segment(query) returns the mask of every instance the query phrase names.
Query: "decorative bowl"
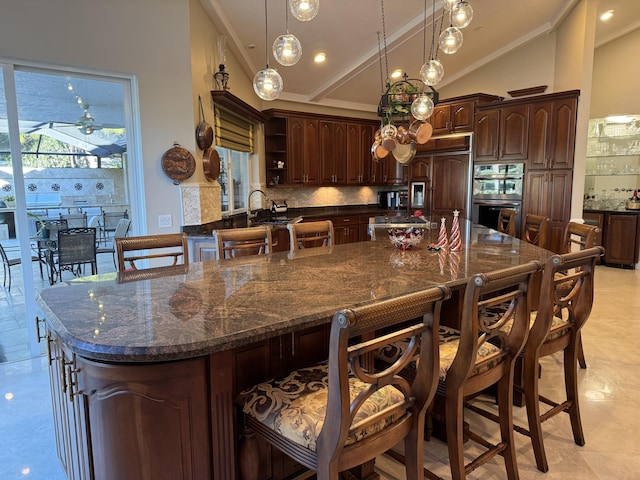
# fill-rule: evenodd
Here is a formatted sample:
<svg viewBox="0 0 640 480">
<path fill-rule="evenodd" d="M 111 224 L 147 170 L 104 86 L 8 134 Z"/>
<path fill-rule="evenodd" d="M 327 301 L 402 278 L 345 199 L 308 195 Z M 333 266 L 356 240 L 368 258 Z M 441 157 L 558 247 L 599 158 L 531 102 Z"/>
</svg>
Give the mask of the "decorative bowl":
<svg viewBox="0 0 640 480">
<path fill-rule="evenodd" d="M 409 250 L 414 248 L 421 242 L 424 237 L 424 233 L 425 227 L 419 226 L 388 228 L 388 232 L 389 238 L 394 247 L 400 250 Z"/>
</svg>

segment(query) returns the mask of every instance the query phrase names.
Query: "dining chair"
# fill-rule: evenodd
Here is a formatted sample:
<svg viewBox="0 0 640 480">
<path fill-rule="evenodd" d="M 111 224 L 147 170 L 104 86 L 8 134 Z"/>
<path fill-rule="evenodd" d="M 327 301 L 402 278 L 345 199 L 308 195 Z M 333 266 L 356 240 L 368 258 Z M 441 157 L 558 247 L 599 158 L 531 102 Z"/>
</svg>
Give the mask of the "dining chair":
<svg viewBox="0 0 640 480">
<path fill-rule="evenodd" d="M 511 236 L 515 236 L 516 232 L 515 220 L 516 218 L 517 212 L 516 210 L 503 208 L 499 211 L 497 230 L 502 233 L 504 233 Z"/>
<path fill-rule="evenodd" d="M 549 218 L 544 216 L 527 213 L 525 217 L 525 221 L 523 229 L 523 235 L 522 240 L 545 249 L 546 243 Z"/>
<path fill-rule="evenodd" d="M 130 219 L 123 218 L 119 220 L 114 233 L 113 239 L 98 239 L 96 251 L 98 254 L 110 253 L 112 255 L 114 266 L 117 270 L 116 255 L 115 238 L 119 238 L 126 237 L 131 223 Z"/>
<path fill-rule="evenodd" d="M 517 358 L 524 345 L 529 327 L 529 308 L 528 293 L 534 274 L 542 268 L 538 261 L 471 277 L 466 286 L 462 307 L 459 329 L 448 329 L 446 335 L 441 336 L 440 349 L 440 381 L 432 411 L 433 417 L 445 425 L 447 445 L 452 478 L 461 479 L 497 454 L 503 455 L 507 478 L 513 480 L 518 478 L 518 472 L 513 432 L 513 414 L 512 410 L 514 365 Z M 500 442 L 493 444 L 472 430 L 465 428 L 465 402 L 492 386 L 497 390 L 496 398 L 499 415 Z M 467 437 L 487 450 L 465 465 L 464 442 Z M 508 329 L 502 327 L 510 325 Z"/>
<path fill-rule="evenodd" d="M 334 228 L 331 220 L 326 220 L 322 221 L 317 221 L 297 223 L 287 224 L 290 237 L 290 251 L 306 248 L 324 246 L 332 246 L 334 243 Z"/>
<path fill-rule="evenodd" d="M 11 267 L 21 264 L 21 258 L 8 258 L 7 254 L 1 243 L 0 245 L 0 255 L 2 260 L 3 266 L 3 286 L 7 287 L 7 289 L 10 293 L 12 280 L 11 275 Z M 33 261 L 39 261 L 38 257 L 32 254 L 31 259 Z M 8 288 L 7 285 L 7 277 L 8 279 Z"/>
<path fill-rule="evenodd" d="M 269 225 L 242 228 L 220 229 L 213 232 L 214 239 L 217 245 L 216 255 L 216 259 L 224 259 L 252 255 L 270 254 L 272 250 L 272 233 Z"/>
<path fill-rule="evenodd" d="M 605 251 L 601 246 L 553 256 L 548 259 L 544 267 L 539 306 L 537 311 L 531 313 L 529 334 L 520 359 L 522 371 L 521 379 L 515 384 L 515 389 L 524 394 L 527 414 L 528 428 L 514 424 L 514 430 L 529 437 L 532 443 L 537 468 L 543 472 L 547 472 L 549 467 L 543 442 L 542 423 L 561 413 L 568 413 L 575 444 L 582 446 L 585 442 L 579 407 L 579 394 L 577 380 L 577 359 L 579 350 L 580 332 L 590 315 L 594 297 L 594 280 L 595 266 L 598 259 Z M 561 352 L 565 387 L 565 400 L 558 402 L 544 396 L 539 392 L 540 359 Z M 499 421 L 499 417 L 486 409 L 470 406 L 473 410 L 494 421 Z M 541 403 L 551 407 L 541 414 Z"/>
<path fill-rule="evenodd" d="M 173 234 L 168 234 L 128 237 L 115 238 L 116 252 L 118 263 L 118 270 L 123 271 L 127 269 L 126 263 L 129 269 L 136 270 L 138 269 L 137 261 L 168 258 L 172 258 L 171 265 L 177 265 L 181 257 L 183 265 L 188 263 L 188 243 L 186 233 L 175 233 Z M 155 250 L 157 249 L 162 251 L 156 253 L 142 252 L 149 250 Z"/>
<path fill-rule="evenodd" d="M 66 270 L 78 277 L 82 272 L 82 266 L 90 263 L 92 275 L 97 273 L 96 242 L 96 228 L 84 227 L 82 228 L 71 228 L 59 230 L 57 244 L 54 250 L 53 246 L 49 251 L 53 282 L 55 283 L 55 277 L 62 281 L 62 272 Z"/>
<path fill-rule="evenodd" d="M 574 222 L 568 222 L 563 233 L 563 243 L 565 250 L 557 253 L 567 253 L 577 249 L 578 250 L 588 249 L 595 246 L 596 237 L 599 231 L 597 226 Z M 581 338 L 578 339 L 578 363 L 583 370 L 587 367 L 585 355 Z"/>
<path fill-rule="evenodd" d="M 434 394 L 438 379 L 438 330 L 441 301 L 451 296 L 447 287 L 436 287 L 400 297 L 338 311 L 332 318 L 328 362 L 291 372 L 285 377 L 258 384 L 241 392 L 237 401 L 249 439 L 254 433 L 317 474 L 318 480 L 335 480 L 340 472 L 355 467 L 375 458 L 400 442 L 404 442 L 406 478 L 413 480 L 423 477 L 423 435 L 426 410 Z M 262 470 L 255 442 L 247 442 L 244 436 L 240 449 L 240 471 L 242 480 L 256 480 Z M 408 348 L 392 363 L 381 370 L 375 369 L 372 353 L 403 339 L 407 340 Z M 417 375 L 412 383 L 399 374 L 417 354 L 420 358 Z"/>
</svg>

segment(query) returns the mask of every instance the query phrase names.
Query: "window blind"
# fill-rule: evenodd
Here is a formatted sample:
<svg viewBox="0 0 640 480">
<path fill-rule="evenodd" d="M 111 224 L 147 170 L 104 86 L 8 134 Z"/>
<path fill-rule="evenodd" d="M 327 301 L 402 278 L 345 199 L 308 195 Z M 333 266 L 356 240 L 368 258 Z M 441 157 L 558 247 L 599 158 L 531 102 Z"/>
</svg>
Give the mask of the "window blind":
<svg viewBox="0 0 640 480">
<path fill-rule="evenodd" d="M 238 151 L 252 153 L 254 152 L 253 127 L 252 123 L 226 110 L 216 106 L 214 109 L 214 122 L 216 145 L 233 150 Z"/>
</svg>

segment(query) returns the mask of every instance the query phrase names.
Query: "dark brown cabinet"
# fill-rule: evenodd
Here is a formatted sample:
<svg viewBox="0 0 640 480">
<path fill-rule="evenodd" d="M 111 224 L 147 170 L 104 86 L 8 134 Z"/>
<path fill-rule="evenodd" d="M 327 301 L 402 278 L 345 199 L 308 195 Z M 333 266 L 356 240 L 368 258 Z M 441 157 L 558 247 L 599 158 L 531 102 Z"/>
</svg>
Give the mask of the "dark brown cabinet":
<svg viewBox="0 0 640 480">
<path fill-rule="evenodd" d="M 359 185 L 384 184 L 382 171 L 380 175 L 372 174 L 373 169 L 371 153 L 375 130 L 380 122 L 370 120 L 305 113 L 275 109 L 265 111 L 265 137 L 266 181 L 269 186 L 281 186 Z"/>
<path fill-rule="evenodd" d="M 432 124 L 434 136 L 466 132 L 473 132 L 475 123 L 475 110 L 477 105 L 498 101 L 501 97 L 483 94 L 472 94 L 443 100 L 435 106 L 431 116 L 427 121 Z"/>
<path fill-rule="evenodd" d="M 639 258 L 638 249 L 640 233 L 638 226 L 638 214 L 632 213 L 628 214 L 620 213 L 605 213 L 604 238 L 604 245 L 605 249 L 604 262 L 612 265 L 635 266 Z"/>
<path fill-rule="evenodd" d="M 356 215 L 351 215 L 347 216 L 337 216 L 331 218 L 334 226 L 335 244 L 340 244 L 351 243 L 359 241 L 359 217 Z"/>
<path fill-rule="evenodd" d="M 431 176 L 432 198 L 432 209 L 434 218 L 439 218 L 443 216 L 452 217 L 453 210 L 459 210 L 461 219 L 468 217 L 468 212 L 467 208 L 469 187 L 468 183 L 470 163 L 470 157 L 466 154 L 457 154 L 453 155 L 434 156 L 432 160 L 432 172 Z"/>
<path fill-rule="evenodd" d="M 480 107 L 476 115 L 475 140 L 475 160 L 479 162 L 492 161 L 503 161 L 526 160 L 528 155 L 529 105 L 514 105 L 509 106 L 486 108 Z"/>
<path fill-rule="evenodd" d="M 347 124 L 343 122 L 319 121 L 320 148 L 320 183 L 334 185 L 342 185 L 346 184 L 347 172 Z"/>
<path fill-rule="evenodd" d="M 317 185 L 319 176 L 319 125 L 317 120 L 311 119 L 293 117 L 288 119 L 288 183 L 292 185 Z"/>
<path fill-rule="evenodd" d="M 372 175 L 373 161 L 371 153 L 371 148 L 373 143 L 376 126 L 372 124 L 347 123 L 347 139 L 346 144 L 347 152 L 346 156 L 347 174 L 347 184 L 352 185 L 366 185 L 372 183 Z"/>
<path fill-rule="evenodd" d="M 577 103 L 577 94 L 573 94 L 567 97 L 532 104 L 530 115 L 529 156 L 528 169 L 561 169 L 572 168 L 574 156 Z"/>
<path fill-rule="evenodd" d="M 429 120 L 433 128 L 433 135 L 438 135 L 463 132 L 469 132 L 473 130 L 474 122 L 474 111 L 475 105 L 473 100 L 457 102 L 448 102 L 436 105 L 432 114 Z"/>
<path fill-rule="evenodd" d="M 523 212 L 550 217 L 546 249 L 562 254 L 563 249 L 562 240 L 566 224 L 570 219 L 571 196 L 573 173 L 569 168 L 564 170 L 538 171 L 533 170 L 526 173 L 525 178 L 525 187 L 526 195 L 523 205 Z"/>
</svg>

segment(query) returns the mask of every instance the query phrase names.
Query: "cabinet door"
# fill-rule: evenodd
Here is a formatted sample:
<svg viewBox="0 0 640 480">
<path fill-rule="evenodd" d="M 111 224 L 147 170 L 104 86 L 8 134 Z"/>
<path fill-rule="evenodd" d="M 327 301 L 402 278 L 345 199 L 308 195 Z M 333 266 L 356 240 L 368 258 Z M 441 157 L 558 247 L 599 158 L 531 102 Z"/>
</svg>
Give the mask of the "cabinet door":
<svg viewBox="0 0 640 480">
<path fill-rule="evenodd" d="M 526 199 L 523 209 L 523 219 L 528 213 L 550 217 L 550 221 L 548 229 L 548 242 L 546 248 L 557 253 L 563 253 L 562 239 L 565 227 L 570 218 L 570 212 L 572 185 L 572 170 L 542 171 L 531 170 L 525 176 L 525 190 L 524 195 Z"/>
<path fill-rule="evenodd" d="M 333 130 L 333 166 L 334 184 L 345 185 L 347 176 L 347 127 L 346 123 L 340 122 L 335 122 Z"/>
<path fill-rule="evenodd" d="M 451 215 L 454 210 L 459 210 L 461 217 L 466 217 L 469 189 L 468 185 L 469 169 L 469 155 L 462 155 L 437 156 L 433 158 L 432 176 L 433 200 L 433 208 L 434 214 L 441 215 Z"/>
<path fill-rule="evenodd" d="M 424 156 L 415 159 L 410 166 L 410 180 L 419 179 L 423 180 L 429 178 L 431 174 L 431 168 L 432 156 Z"/>
<path fill-rule="evenodd" d="M 383 183 L 387 185 L 403 185 L 408 183 L 408 168 L 406 164 L 402 164 L 396 161 L 392 154 L 389 154 L 385 159 L 381 160 L 383 167 Z"/>
<path fill-rule="evenodd" d="M 551 129 L 551 102 L 543 102 L 539 103 L 535 103 L 531 106 L 530 115 L 529 142 L 528 169 L 545 169 L 547 165 L 548 152 L 550 143 Z"/>
<path fill-rule="evenodd" d="M 613 214 L 606 214 L 605 252 L 604 261 L 608 263 L 622 265 L 633 265 L 637 260 L 636 248 L 637 215 Z"/>
<path fill-rule="evenodd" d="M 552 113 L 551 131 L 548 166 L 554 169 L 561 169 L 572 168 L 573 164 L 575 149 L 575 137 L 576 123 L 577 101 L 576 96 L 565 100 L 557 100 L 552 103 L 551 115 Z"/>
<path fill-rule="evenodd" d="M 499 130 L 500 142 L 500 160 L 526 160 L 528 154 L 529 114 L 529 107 L 526 105 L 522 106 L 507 107 L 502 109 L 500 115 L 500 126 Z"/>
<path fill-rule="evenodd" d="M 529 150 L 528 169 L 563 169 L 572 168 L 575 150 L 575 140 L 577 97 L 536 103 L 532 104 L 531 108 L 529 134 Z"/>
<path fill-rule="evenodd" d="M 334 138 L 334 122 L 320 121 L 319 124 L 320 148 L 320 181 L 324 184 L 331 184 L 335 182 L 335 161 Z"/>
<path fill-rule="evenodd" d="M 434 107 L 434 110 L 429 120 L 433 128 L 433 135 L 437 135 L 450 133 L 449 125 L 450 121 L 450 108 L 449 104 L 442 104 Z"/>
<path fill-rule="evenodd" d="M 375 127 L 372 125 L 364 125 L 349 123 L 346 128 L 346 148 L 347 184 L 354 185 L 368 184 L 371 183 L 371 172 L 373 160 L 371 154 L 371 148 L 373 141 Z"/>
<path fill-rule="evenodd" d="M 114 365 L 78 359 L 80 387 L 87 406 L 88 423 L 91 428 L 91 439 L 87 445 L 93 446 L 92 457 L 95 478 L 115 479 L 168 478 L 214 478 L 210 459 L 212 448 L 211 442 L 207 359 L 202 357 L 197 359 L 141 365 Z"/>
<path fill-rule="evenodd" d="M 306 184 L 319 184 L 319 124 L 318 120 L 304 119 L 304 175 L 305 173 L 304 182 Z"/>
<path fill-rule="evenodd" d="M 476 115 L 475 132 L 475 161 L 498 161 L 499 137 L 499 125 L 500 113 L 499 109 L 485 110 Z"/>
<path fill-rule="evenodd" d="M 473 101 L 468 101 L 466 102 L 452 103 L 450 106 L 450 133 L 473 131 L 474 121 L 475 105 Z"/>
<path fill-rule="evenodd" d="M 287 141 L 288 147 L 288 166 L 287 170 L 288 176 L 288 184 L 297 185 L 304 183 L 305 173 L 304 166 L 305 144 L 304 132 L 305 134 L 304 121 L 302 118 L 289 118 L 287 133 L 288 137 Z"/>
</svg>

